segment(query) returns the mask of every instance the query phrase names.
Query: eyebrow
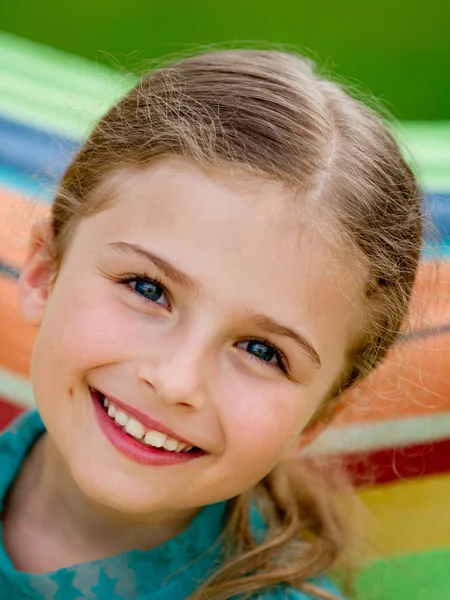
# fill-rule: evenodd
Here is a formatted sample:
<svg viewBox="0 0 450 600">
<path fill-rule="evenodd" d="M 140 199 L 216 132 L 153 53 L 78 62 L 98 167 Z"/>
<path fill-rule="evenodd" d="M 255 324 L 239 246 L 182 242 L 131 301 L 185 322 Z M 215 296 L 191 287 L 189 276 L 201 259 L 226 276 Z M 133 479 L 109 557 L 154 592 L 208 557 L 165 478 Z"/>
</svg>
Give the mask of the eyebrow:
<svg viewBox="0 0 450 600">
<path fill-rule="evenodd" d="M 288 327 L 263 314 L 248 312 L 245 316 L 259 327 L 270 333 L 290 338 L 300 346 L 309 356 L 317 368 L 321 368 L 321 361 L 318 353 L 310 342 L 303 335 Z"/>
<path fill-rule="evenodd" d="M 198 291 L 201 287 L 199 283 L 181 271 L 165 260 L 139 245 L 121 241 L 108 243 L 108 246 L 123 253 L 135 255 L 142 257 L 150 261 L 162 271 L 164 275 L 176 283 L 194 291 Z M 312 344 L 301 334 L 286 326 L 263 314 L 251 312 L 245 312 L 242 316 L 249 319 L 257 326 L 272 334 L 290 338 L 300 346 L 302 350 L 306 352 L 317 368 L 321 368 L 321 361 L 319 355 Z"/>
<path fill-rule="evenodd" d="M 167 277 L 176 283 L 195 291 L 199 290 L 200 284 L 165 260 L 149 251 L 139 245 L 120 241 L 109 243 L 108 246 L 112 248 L 128 254 L 133 254 L 144 258 L 150 261 L 160 269 L 164 274 Z"/>
</svg>

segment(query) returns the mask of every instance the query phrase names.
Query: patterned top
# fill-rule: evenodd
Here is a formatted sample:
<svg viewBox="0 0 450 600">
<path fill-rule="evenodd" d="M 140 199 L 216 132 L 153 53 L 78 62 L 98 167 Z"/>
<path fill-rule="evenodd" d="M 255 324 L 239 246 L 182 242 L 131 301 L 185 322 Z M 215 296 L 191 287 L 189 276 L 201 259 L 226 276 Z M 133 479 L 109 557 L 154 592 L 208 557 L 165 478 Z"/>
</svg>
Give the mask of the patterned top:
<svg viewBox="0 0 450 600">
<path fill-rule="evenodd" d="M 181 534 L 159 546 L 147 551 L 136 550 L 93 562 L 80 564 L 43 574 L 30 574 L 15 570 L 3 546 L 2 530 L 0 523 L 0 598 L 19 600 L 181 600 L 188 597 L 219 565 L 220 547 L 219 538 L 222 528 L 226 502 L 205 507 Z M 5 496 L 32 445 L 45 430 L 38 413 L 33 410 L 19 417 L 0 437 L 0 513 L 3 508 Z M 267 600 L 308 600 L 308 596 L 296 590 L 283 588 L 268 591 L 257 598 Z M 321 578 L 313 582 L 330 591 L 337 592 L 328 579 Z M 258 529 L 258 514 L 250 519 Z"/>
</svg>

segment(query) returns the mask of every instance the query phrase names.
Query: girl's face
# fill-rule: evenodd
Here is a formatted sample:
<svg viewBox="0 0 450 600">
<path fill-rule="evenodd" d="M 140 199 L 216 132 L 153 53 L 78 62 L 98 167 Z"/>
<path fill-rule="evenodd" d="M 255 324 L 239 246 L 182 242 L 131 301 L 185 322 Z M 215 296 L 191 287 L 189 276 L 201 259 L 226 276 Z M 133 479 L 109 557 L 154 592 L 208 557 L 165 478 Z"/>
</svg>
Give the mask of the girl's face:
<svg viewBox="0 0 450 600">
<path fill-rule="evenodd" d="M 23 273 L 20 289 L 21 307 L 27 319 L 40 327 L 31 365 L 36 401 L 53 445 L 79 489 L 89 498 L 107 508 L 138 516 L 193 509 L 241 494 L 263 478 L 284 456 L 323 401 L 344 366 L 346 353 L 360 323 L 361 281 L 332 259 L 332 252 L 316 227 L 300 220 L 301 207 L 282 186 L 252 178 L 232 179 L 225 174 L 212 176 L 185 160 L 172 158 L 138 173 L 118 173 L 102 190 L 109 207 L 78 224 L 55 283 L 49 294 L 44 246 L 34 243 Z M 174 442 L 165 442 L 172 450 L 154 449 L 145 442 L 163 443 L 164 432 L 203 451 L 174 451 Z M 105 397 L 126 415 L 117 425 L 99 404 Z M 139 442 L 121 430 L 127 416 L 138 417 L 128 428 L 133 435 L 150 434 Z"/>
</svg>

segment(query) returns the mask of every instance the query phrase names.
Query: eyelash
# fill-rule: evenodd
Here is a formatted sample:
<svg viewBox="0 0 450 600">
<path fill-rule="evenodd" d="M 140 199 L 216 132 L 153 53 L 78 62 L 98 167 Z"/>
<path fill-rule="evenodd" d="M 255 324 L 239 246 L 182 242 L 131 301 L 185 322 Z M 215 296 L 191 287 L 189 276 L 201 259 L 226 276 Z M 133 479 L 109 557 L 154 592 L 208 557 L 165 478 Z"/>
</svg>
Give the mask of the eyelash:
<svg viewBox="0 0 450 600">
<path fill-rule="evenodd" d="M 149 304 L 159 304 L 159 303 L 144 296 L 131 287 L 130 283 L 140 280 L 160 286 L 170 305 L 170 296 L 166 288 L 159 277 L 151 277 L 145 273 L 137 274 L 135 273 L 122 276 L 115 279 L 116 282 L 124 286 L 147 305 Z M 266 366 L 273 368 L 277 368 L 287 375 L 289 371 L 287 358 L 282 351 L 268 340 L 263 338 L 252 337 L 242 341 L 254 341 L 262 344 L 273 350 L 277 359 L 277 363 L 276 364 L 265 361 L 248 352 L 245 352 L 251 360 L 255 360 L 259 364 L 263 364 Z M 165 307 L 162 303 L 159 305 Z"/>
</svg>

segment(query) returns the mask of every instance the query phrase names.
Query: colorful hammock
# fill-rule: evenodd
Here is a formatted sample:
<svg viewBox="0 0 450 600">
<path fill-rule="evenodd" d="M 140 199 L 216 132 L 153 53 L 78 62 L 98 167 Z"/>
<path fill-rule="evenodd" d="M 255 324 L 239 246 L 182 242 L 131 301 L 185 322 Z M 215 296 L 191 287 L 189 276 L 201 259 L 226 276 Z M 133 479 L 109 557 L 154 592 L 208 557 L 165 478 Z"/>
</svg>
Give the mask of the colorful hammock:
<svg viewBox="0 0 450 600">
<path fill-rule="evenodd" d="M 450 224 L 450 123 L 405 123 L 398 127 L 398 134 L 426 192 L 426 207 L 439 234 L 426 252 L 416 289 L 412 334 L 402 339 L 383 366 L 345 399 L 346 406 L 335 422 L 310 448 L 309 452 L 345 455 L 361 496 L 374 517 L 376 554 L 358 578 L 359 596 L 365 600 L 448 600 L 450 596 L 450 437 L 450 325 L 450 305 L 447 301 L 450 287 Z M 33 401 L 28 377 L 30 356 L 35 332 L 20 318 L 16 305 L 16 281 L 22 263 L 29 226 L 37 218 L 46 214 L 56 185 L 71 156 L 97 119 L 133 81 L 103 66 L 0 32 L 0 221 L 0 429 Z"/>
</svg>

